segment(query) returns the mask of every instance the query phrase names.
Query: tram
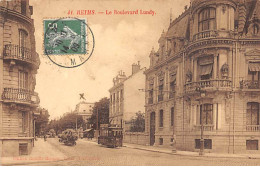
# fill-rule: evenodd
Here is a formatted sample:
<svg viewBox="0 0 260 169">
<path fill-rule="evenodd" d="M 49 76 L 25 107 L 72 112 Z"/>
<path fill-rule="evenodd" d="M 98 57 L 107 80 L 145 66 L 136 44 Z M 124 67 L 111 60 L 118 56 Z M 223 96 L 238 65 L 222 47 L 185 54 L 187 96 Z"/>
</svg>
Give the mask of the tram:
<svg viewBox="0 0 260 169">
<path fill-rule="evenodd" d="M 98 138 L 98 144 L 105 145 L 105 146 L 113 148 L 118 147 L 122 147 L 123 135 L 122 130 L 123 132 L 123 129 L 115 125 L 107 124 L 100 124 L 100 136 Z"/>
</svg>

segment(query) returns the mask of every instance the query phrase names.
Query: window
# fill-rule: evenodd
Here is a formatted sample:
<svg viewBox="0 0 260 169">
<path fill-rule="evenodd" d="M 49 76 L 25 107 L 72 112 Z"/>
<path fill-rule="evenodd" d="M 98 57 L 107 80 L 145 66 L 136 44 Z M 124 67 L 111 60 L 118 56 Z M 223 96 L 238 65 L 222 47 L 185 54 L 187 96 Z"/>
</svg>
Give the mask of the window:
<svg viewBox="0 0 260 169">
<path fill-rule="evenodd" d="M 19 72 L 18 77 L 18 81 L 19 85 L 18 83 L 19 89 L 28 89 L 28 72 L 20 71 Z"/>
<path fill-rule="evenodd" d="M 216 12 L 215 8 L 205 8 L 207 9 L 203 9 L 199 14 L 199 32 L 209 30 L 214 30 L 216 27 Z"/>
<path fill-rule="evenodd" d="M 162 145 L 163 145 L 163 138 L 159 138 L 159 144 Z"/>
<path fill-rule="evenodd" d="M 200 79 L 203 80 L 207 80 L 212 78 L 213 70 L 213 68 L 214 60 L 212 56 L 207 56 L 209 57 L 203 57 L 198 60 L 199 70 Z"/>
<path fill-rule="evenodd" d="M 249 150 L 258 150 L 258 140 L 246 140 L 246 149 Z"/>
<path fill-rule="evenodd" d="M 204 104 L 200 106 L 200 124 L 206 125 L 210 125 L 213 124 L 213 104 Z"/>
<path fill-rule="evenodd" d="M 22 57 L 26 56 L 26 55 L 27 50 L 26 52 L 27 43 L 28 35 L 26 31 L 22 30 L 19 30 L 19 56 Z"/>
<path fill-rule="evenodd" d="M 158 97 L 158 101 L 163 101 L 163 95 L 164 83 L 164 79 L 160 79 L 159 82 L 159 88 Z"/>
<path fill-rule="evenodd" d="M 24 30 L 19 30 L 19 46 L 22 47 L 26 47 L 27 45 L 27 39 L 28 35 L 26 31 Z"/>
<path fill-rule="evenodd" d="M 175 90 L 176 84 L 176 74 L 171 74 L 170 77 L 170 89 L 169 98 L 173 98 L 174 96 L 175 91 L 176 89 Z"/>
<path fill-rule="evenodd" d="M 253 34 L 256 35 L 258 34 L 259 30 L 259 28 L 257 24 L 254 24 L 253 27 Z"/>
<path fill-rule="evenodd" d="M 19 155 L 28 155 L 28 143 L 19 143 Z"/>
<path fill-rule="evenodd" d="M 160 116 L 159 121 L 160 119 L 159 123 L 159 127 L 163 127 L 163 110 L 160 110 L 160 114 L 159 114 Z"/>
<path fill-rule="evenodd" d="M 123 89 L 121 89 L 120 92 L 120 98 L 122 101 L 123 97 Z"/>
<path fill-rule="evenodd" d="M 110 101 L 112 104 L 113 98 L 112 100 L 112 95 L 110 95 Z"/>
<path fill-rule="evenodd" d="M 212 149 L 212 140 L 210 139 L 204 139 L 204 149 Z M 195 149 L 200 149 L 200 139 L 195 139 Z"/>
<path fill-rule="evenodd" d="M 117 95 L 117 101 L 119 101 L 119 92 L 118 90 L 116 97 Z"/>
<path fill-rule="evenodd" d="M 22 112 L 22 132 L 24 133 L 26 131 L 27 125 L 27 113 L 26 112 Z"/>
<path fill-rule="evenodd" d="M 153 102 L 153 85 L 155 84 L 151 83 L 149 85 L 149 91 L 148 104 L 152 104 Z"/>
<path fill-rule="evenodd" d="M 24 15 L 26 15 L 26 0 L 21 0 L 21 13 Z"/>
<path fill-rule="evenodd" d="M 251 102 L 247 103 L 247 125 L 259 125 L 259 103 L 254 102 Z"/>
<path fill-rule="evenodd" d="M 171 126 L 175 125 L 174 124 L 174 107 L 172 107 L 171 110 Z"/>
<path fill-rule="evenodd" d="M 113 93 L 113 100 L 115 104 L 115 93 Z"/>
</svg>

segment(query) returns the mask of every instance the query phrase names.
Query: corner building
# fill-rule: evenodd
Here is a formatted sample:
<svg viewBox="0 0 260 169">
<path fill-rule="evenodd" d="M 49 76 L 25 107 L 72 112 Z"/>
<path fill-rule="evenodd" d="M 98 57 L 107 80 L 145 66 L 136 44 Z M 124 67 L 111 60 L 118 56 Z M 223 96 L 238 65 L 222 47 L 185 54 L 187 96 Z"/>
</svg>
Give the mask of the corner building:
<svg viewBox="0 0 260 169">
<path fill-rule="evenodd" d="M 157 52 L 153 49 L 150 54 L 150 67 L 145 71 L 146 77 L 146 132 L 150 134 L 147 142 L 151 145 L 169 147 L 173 137 L 176 141 L 177 150 L 195 151 L 199 151 L 200 147 L 200 138 L 204 139 L 205 152 L 226 153 L 260 153 L 259 141 L 260 141 L 260 62 L 260 2 L 256 0 L 191 0 L 191 5 L 178 18 L 171 22 L 167 31 L 163 32 L 158 42 L 160 47 Z"/>
<path fill-rule="evenodd" d="M 29 6 L 29 0 L 25 0 L 7 1 L 5 0 L 0 2 L 0 148 L 1 156 L 14 156 L 30 154 L 34 143 L 34 116 L 36 112 L 36 108 L 39 103 L 39 99 L 38 94 L 34 92 L 36 81 L 36 74 L 40 63 L 38 54 L 36 52 L 35 48 L 34 25 L 31 17 L 33 10 L 32 6 Z"/>
</svg>

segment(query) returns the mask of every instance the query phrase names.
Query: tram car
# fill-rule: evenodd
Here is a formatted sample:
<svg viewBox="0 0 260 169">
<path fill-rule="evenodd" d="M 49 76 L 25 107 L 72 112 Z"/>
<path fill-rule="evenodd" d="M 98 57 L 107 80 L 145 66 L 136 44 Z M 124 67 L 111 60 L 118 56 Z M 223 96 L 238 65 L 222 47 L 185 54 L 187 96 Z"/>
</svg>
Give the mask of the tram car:
<svg viewBox="0 0 260 169">
<path fill-rule="evenodd" d="M 100 136 L 98 138 L 98 144 L 104 145 L 111 148 L 122 147 L 123 135 L 122 131 L 124 130 L 120 127 L 115 126 L 117 125 L 105 124 L 100 124 Z"/>
</svg>

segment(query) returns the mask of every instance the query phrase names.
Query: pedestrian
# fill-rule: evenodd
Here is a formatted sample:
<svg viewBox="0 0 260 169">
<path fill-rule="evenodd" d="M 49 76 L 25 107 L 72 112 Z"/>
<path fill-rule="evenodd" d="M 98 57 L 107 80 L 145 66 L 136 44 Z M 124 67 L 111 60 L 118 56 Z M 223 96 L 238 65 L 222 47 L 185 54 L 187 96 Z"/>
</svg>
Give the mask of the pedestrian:
<svg viewBox="0 0 260 169">
<path fill-rule="evenodd" d="M 44 141 L 48 140 L 47 139 L 46 133 L 44 136 Z"/>
</svg>

